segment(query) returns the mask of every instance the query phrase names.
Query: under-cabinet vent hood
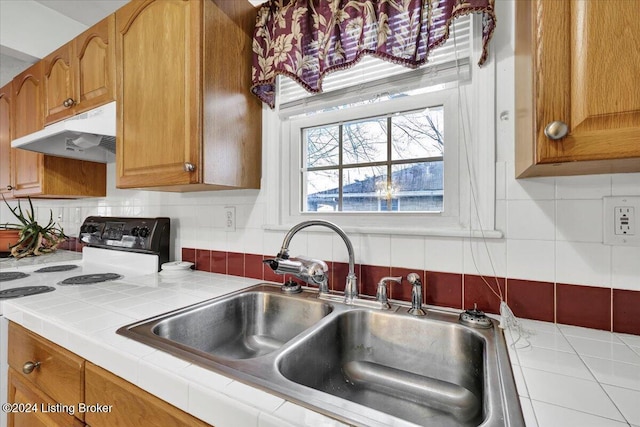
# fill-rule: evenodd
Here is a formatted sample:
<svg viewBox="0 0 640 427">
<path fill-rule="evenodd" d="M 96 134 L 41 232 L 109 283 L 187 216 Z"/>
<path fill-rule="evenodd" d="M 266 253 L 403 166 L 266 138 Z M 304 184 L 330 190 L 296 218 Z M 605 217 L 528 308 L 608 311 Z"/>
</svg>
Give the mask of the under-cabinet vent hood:
<svg viewBox="0 0 640 427">
<path fill-rule="evenodd" d="M 54 123 L 35 133 L 13 140 L 11 144 L 13 148 L 25 149 L 50 155 L 104 163 L 110 163 L 115 161 L 116 109 L 114 101 L 110 103 L 62 121 Z"/>
</svg>

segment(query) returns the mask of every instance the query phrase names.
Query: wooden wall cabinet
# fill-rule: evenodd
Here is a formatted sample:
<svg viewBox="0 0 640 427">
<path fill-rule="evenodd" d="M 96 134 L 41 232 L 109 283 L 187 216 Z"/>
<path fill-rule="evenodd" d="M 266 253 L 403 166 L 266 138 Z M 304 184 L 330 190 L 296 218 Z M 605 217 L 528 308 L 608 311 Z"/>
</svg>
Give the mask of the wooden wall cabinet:
<svg viewBox="0 0 640 427">
<path fill-rule="evenodd" d="M 228 0 L 133 0 L 116 12 L 117 97 L 119 102 L 116 146 L 117 188 L 147 188 L 172 191 L 184 191 L 247 188 L 259 188 L 261 173 L 261 121 L 262 107 L 257 99 L 250 94 L 252 33 L 255 22 L 255 9 L 248 1 Z"/>
<path fill-rule="evenodd" d="M 520 177 L 629 172 L 640 172 L 640 53 L 640 2 L 626 0 L 592 1 L 570 0 L 533 0 L 516 2 L 516 54 L 515 58 L 516 96 L 516 176 Z M 552 139 L 545 134 L 545 129 L 552 122 L 564 122 L 567 126 L 566 137 L 562 128 L 549 129 Z"/>
<path fill-rule="evenodd" d="M 14 198 L 23 196 L 61 198 L 88 197 L 106 196 L 106 165 L 104 164 L 51 156 L 22 149 L 10 149 L 11 194 Z M 44 129 L 44 118 L 42 97 L 43 91 L 43 75 L 44 61 L 40 61 L 14 78 L 12 82 L 10 120 L 12 131 L 8 131 L 13 139 Z"/>
<path fill-rule="evenodd" d="M 43 426 L 52 427 L 83 426 L 85 422 L 93 427 L 163 427 L 167 426 L 184 427 L 205 427 L 207 424 L 126 381 L 20 326 L 12 322 L 9 326 L 9 386 L 8 401 L 12 403 L 36 404 L 38 412 L 8 413 L 8 427 L 36 427 Z M 56 408 L 57 403 L 75 407 L 74 415 L 62 412 L 43 412 L 41 408 Z M 106 408 L 104 412 L 80 411 L 77 403 Z M 23 373 L 22 369 L 27 362 L 41 362 L 30 374 Z"/>
<path fill-rule="evenodd" d="M 11 197 L 12 193 L 11 168 L 11 82 L 0 89 L 0 194 Z"/>
<path fill-rule="evenodd" d="M 43 59 L 44 73 L 44 97 L 45 125 L 70 117 L 114 100 L 115 86 L 115 15 L 112 14 L 75 38 Z"/>
</svg>

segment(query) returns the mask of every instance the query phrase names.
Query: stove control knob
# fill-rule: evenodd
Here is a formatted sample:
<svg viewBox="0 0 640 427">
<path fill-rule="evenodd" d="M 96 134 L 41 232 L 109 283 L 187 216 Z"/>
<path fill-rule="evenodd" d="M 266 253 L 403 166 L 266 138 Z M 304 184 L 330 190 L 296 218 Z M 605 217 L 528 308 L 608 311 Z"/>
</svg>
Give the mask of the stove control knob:
<svg viewBox="0 0 640 427">
<path fill-rule="evenodd" d="M 138 226 L 131 228 L 131 235 L 136 237 L 139 236 L 140 231 L 140 227 L 136 227 Z"/>
<path fill-rule="evenodd" d="M 149 236 L 150 232 L 149 228 L 147 227 L 142 227 L 139 231 L 139 236 L 143 238 L 145 238 Z"/>
<path fill-rule="evenodd" d="M 97 229 L 99 228 L 95 225 L 93 224 L 89 224 L 85 226 L 84 225 L 83 230 L 80 231 L 83 232 L 90 233 L 94 233 L 99 230 Z"/>
</svg>

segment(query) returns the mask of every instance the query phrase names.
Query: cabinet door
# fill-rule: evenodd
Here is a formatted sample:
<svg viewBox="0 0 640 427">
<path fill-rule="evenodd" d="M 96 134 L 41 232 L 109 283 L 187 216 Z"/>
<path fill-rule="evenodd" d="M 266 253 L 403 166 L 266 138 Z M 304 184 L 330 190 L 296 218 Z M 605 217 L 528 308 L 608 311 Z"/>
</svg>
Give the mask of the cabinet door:
<svg viewBox="0 0 640 427">
<path fill-rule="evenodd" d="M 43 119 L 42 98 L 42 70 L 43 62 L 39 61 L 17 76 L 13 80 L 13 115 L 12 120 L 13 126 L 13 138 L 15 139 L 37 131 L 43 129 L 44 125 Z"/>
<path fill-rule="evenodd" d="M 55 411 L 58 406 L 54 400 L 31 383 L 23 379 L 19 373 L 12 368 L 9 368 L 8 377 L 8 402 L 18 405 L 21 405 L 20 410 L 12 411 L 7 414 L 8 427 L 79 427 L 84 425 L 82 422 L 66 412 Z"/>
<path fill-rule="evenodd" d="M 117 186 L 122 188 L 159 186 L 187 184 L 200 182 L 202 166 L 200 162 L 201 130 L 200 62 L 201 58 L 201 18 L 202 2 L 196 1 L 172 0 L 152 1 L 148 0 L 134 0 L 116 11 L 117 96 L 119 103 L 117 126 Z"/>
<path fill-rule="evenodd" d="M 12 83 L 13 99 L 12 119 L 13 129 L 13 139 L 27 135 L 42 129 L 43 125 L 42 78 L 43 60 L 35 64 L 14 78 Z M 43 154 L 19 149 L 13 149 L 12 154 L 13 195 L 22 196 L 41 193 Z"/>
<path fill-rule="evenodd" d="M 87 362 L 85 366 L 85 401 L 87 405 L 109 405 L 109 412 L 87 412 L 85 421 L 93 427 L 109 427 L 113 426 L 132 427 L 162 427 L 167 426 L 204 427 L 209 425 L 201 421 L 124 380 L 97 366 Z"/>
<path fill-rule="evenodd" d="M 74 68 L 77 74 L 76 91 L 78 95 L 78 103 L 75 108 L 75 113 L 80 113 L 114 100 L 115 84 L 115 15 L 111 15 L 74 39 Z"/>
<path fill-rule="evenodd" d="M 6 197 L 10 197 L 12 192 L 11 171 L 11 123 L 10 121 L 11 115 L 10 111 L 11 85 L 10 83 L 0 89 L 0 193 Z"/>
<path fill-rule="evenodd" d="M 517 86 L 518 114 L 533 118 L 527 126 L 517 125 L 517 129 L 524 132 L 523 139 L 532 138 L 536 141 L 534 151 L 524 147 L 516 157 L 517 169 L 523 176 L 584 173 L 640 171 L 640 91 L 637 86 L 640 73 L 640 2 L 624 0 L 594 1 L 566 0 L 538 0 L 530 2 L 517 2 L 516 80 L 521 82 Z M 567 136 L 556 140 L 545 135 L 545 127 L 556 120 L 568 124 Z M 539 174 L 527 169 L 530 164 L 539 165 Z M 532 95 L 523 96 L 521 90 Z"/>
<path fill-rule="evenodd" d="M 24 380 L 29 382 L 56 401 L 68 406 L 72 407 L 82 401 L 84 394 L 83 374 L 84 360 L 75 354 L 43 338 L 12 322 L 9 326 L 8 333 L 8 363 Z M 36 363 L 37 367 L 26 374 L 23 370 L 28 362 Z M 73 412 L 79 418 L 84 418 L 84 413 Z"/>
<path fill-rule="evenodd" d="M 44 70 L 43 80 L 45 125 L 52 123 L 71 116 L 74 114 L 74 106 L 78 101 L 75 88 L 75 71 L 72 65 L 73 47 L 72 43 L 68 43 L 42 59 Z"/>
<path fill-rule="evenodd" d="M 20 149 L 12 149 L 11 155 L 13 182 L 13 194 L 18 197 L 32 195 L 37 195 L 42 193 L 42 178 L 44 155 L 42 154 Z"/>
</svg>

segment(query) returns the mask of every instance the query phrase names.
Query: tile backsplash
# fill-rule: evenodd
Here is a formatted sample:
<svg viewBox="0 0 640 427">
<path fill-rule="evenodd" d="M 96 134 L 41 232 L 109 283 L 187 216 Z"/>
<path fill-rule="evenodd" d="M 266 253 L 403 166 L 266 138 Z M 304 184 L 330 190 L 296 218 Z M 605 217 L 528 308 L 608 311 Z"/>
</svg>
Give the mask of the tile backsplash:
<svg viewBox="0 0 640 427">
<path fill-rule="evenodd" d="M 371 234 L 350 234 L 354 245 L 362 292 L 371 296 L 381 273 L 396 274 L 396 270 L 420 272 L 425 278 L 424 298 L 427 304 L 468 309 L 475 301 L 482 310 L 498 312 L 498 300 L 479 276 L 486 275 L 489 284 L 500 283 L 507 300 L 517 316 L 628 333 L 640 334 L 640 324 L 635 314 L 640 303 L 640 248 L 602 245 L 602 197 L 608 195 L 640 195 L 640 174 L 627 174 L 514 180 L 508 162 L 500 160 L 497 164 L 497 186 L 506 188 L 503 192 L 497 191 L 496 212 L 496 228 L 504 232 L 504 239 L 488 239 L 486 248 L 480 241 L 454 237 L 402 236 Z M 172 218 L 172 259 L 193 259 L 198 269 L 277 281 L 283 280 L 262 268 L 261 258 L 278 252 L 285 232 L 264 230 L 268 206 L 264 190 L 185 193 L 171 193 L 115 189 L 115 165 L 108 165 L 108 196 L 104 198 L 72 200 L 34 200 L 37 216 L 46 222 L 50 210 L 69 235 L 76 236 L 82 221 L 88 215 L 131 216 L 167 216 Z M 338 291 L 346 273 L 347 254 L 342 241 L 337 235 L 320 231 L 303 231 L 292 240 L 290 248 L 292 254 L 304 254 L 331 262 L 333 270 L 332 286 Z M 228 232 L 224 229 L 224 206 L 236 206 L 236 231 Z M 390 292 L 392 298 L 409 300 L 408 286 L 394 286 Z M 11 214 L 3 205 L 0 209 L 0 223 L 11 222 Z"/>
</svg>

